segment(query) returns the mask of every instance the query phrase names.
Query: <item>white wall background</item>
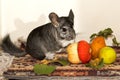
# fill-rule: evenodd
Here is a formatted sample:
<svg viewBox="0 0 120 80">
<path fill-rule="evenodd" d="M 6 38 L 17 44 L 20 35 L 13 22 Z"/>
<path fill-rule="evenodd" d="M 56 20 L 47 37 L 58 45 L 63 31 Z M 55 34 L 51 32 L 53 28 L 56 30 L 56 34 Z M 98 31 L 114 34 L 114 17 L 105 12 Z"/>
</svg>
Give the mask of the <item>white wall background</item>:
<svg viewBox="0 0 120 80">
<path fill-rule="evenodd" d="M 0 41 L 1 39 L 1 0 L 0 1 Z"/>
<path fill-rule="evenodd" d="M 120 41 L 120 0 L 1 0 L 1 15 L 0 20 L 1 18 L 1 24 L 0 28 L 1 32 L 0 33 L 3 38 L 7 33 L 10 33 L 11 35 L 12 40 L 16 40 L 17 38 L 23 36 L 26 40 L 26 38 L 31 30 L 36 27 L 44 24 L 48 22 L 49 22 L 48 16 L 50 12 L 55 12 L 60 16 L 67 16 L 68 14 L 70 9 L 72 9 L 75 15 L 75 26 L 74 26 L 77 33 L 80 33 L 79 38 L 79 40 L 82 39 L 89 41 L 89 38 L 92 33 L 97 32 L 101 30 L 109 27 L 113 30 L 119 41 Z M 108 44 L 111 44 L 111 41 L 108 40 Z"/>
</svg>

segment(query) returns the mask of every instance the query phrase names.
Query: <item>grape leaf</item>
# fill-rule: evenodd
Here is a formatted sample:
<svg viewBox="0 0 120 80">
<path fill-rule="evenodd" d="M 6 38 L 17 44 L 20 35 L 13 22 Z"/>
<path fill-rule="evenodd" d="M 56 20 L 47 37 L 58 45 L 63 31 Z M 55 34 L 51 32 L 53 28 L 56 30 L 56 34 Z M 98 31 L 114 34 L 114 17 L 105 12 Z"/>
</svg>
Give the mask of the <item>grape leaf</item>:
<svg viewBox="0 0 120 80">
<path fill-rule="evenodd" d="M 34 69 L 33 69 L 36 74 L 41 74 L 42 76 L 42 74 L 46 75 L 51 74 L 54 70 L 55 72 L 56 67 L 54 66 L 43 64 L 35 64 Z"/>
<path fill-rule="evenodd" d="M 99 69 L 103 67 L 104 65 L 103 59 L 102 58 L 98 66 L 97 65 L 97 69 Z"/>
<path fill-rule="evenodd" d="M 107 39 L 108 37 L 112 36 L 113 31 L 112 30 L 111 28 L 107 28 L 103 30 L 102 30 L 97 33 L 93 33 L 90 37 L 90 41 L 91 41 L 97 36 L 102 36 Z"/>
<path fill-rule="evenodd" d="M 57 62 L 61 64 L 63 66 L 65 66 L 69 64 L 69 61 L 67 60 L 62 59 L 54 61 Z"/>
<path fill-rule="evenodd" d="M 115 36 L 114 36 L 113 40 L 112 38 L 113 44 L 115 46 L 119 46 L 120 44 L 117 40 Z"/>
<path fill-rule="evenodd" d="M 92 41 L 95 37 L 96 36 L 98 35 L 95 33 L 93 33 L 90 37 L 90 41 Z"/>
<path fill-rule="evenodd" d="M 103 59 L 101 59 L 99 63 L 100 64 L 96 64 L 96 62 L 92 63 L 90 63 L 90 62 L 86 64 L 86 67 L 89 67 L 95 69 L 99 69 L 103 67 L 104 65 Z M 94 65 L 95 64 L 97 65 Z"/>
</svg>

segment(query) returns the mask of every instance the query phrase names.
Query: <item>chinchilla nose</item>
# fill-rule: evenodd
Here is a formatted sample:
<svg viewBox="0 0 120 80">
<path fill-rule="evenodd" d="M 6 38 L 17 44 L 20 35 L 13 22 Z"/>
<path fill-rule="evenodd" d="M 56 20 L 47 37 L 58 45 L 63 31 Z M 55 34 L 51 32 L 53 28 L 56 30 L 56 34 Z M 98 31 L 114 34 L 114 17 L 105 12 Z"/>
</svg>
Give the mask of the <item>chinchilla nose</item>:
<svg viewBox="0 0 120 80">
<path fill-rule="evenodd" d="M 68 40 L 74 40 L 76 38 L 76 34 L 74 30 L 75 29 L 70 29 L 70 32 L 68 36 Z"/>
<path fill-rule="evenodd" d="M 69 38 L 69 40 L 71 40 L 75 39 L 76 36 L 74 35 L 70 35 Z"/>
<path fill-rule="evenodd" d="M 76 37 L 76 33 L 72 34 L 72 39 L 75 39 Z"/>
</svg>

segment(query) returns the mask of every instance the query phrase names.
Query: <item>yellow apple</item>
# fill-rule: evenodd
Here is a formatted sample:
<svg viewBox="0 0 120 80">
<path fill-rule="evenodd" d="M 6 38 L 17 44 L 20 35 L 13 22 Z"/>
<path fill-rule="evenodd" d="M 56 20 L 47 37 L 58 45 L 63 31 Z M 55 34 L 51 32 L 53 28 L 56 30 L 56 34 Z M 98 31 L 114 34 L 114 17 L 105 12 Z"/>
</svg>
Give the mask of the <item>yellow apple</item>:
<svg viewBox="0 0 120 80">
<path fill-rule="evenodd" d="M 77 64 L 77 63 L 81 63 L 81 62 L 79 58 L 78 53 L 77 47 L 78 49 L 78 43 L 73 43 L 69 45 L 66 50 L 67 50 L 68 56 L 68 58 L 69 62 Z"/>
<path fill-rule="evenodd" d="M 107 64 L 111 64 L 111 63 L 115 62 L 116 58 L 116 53 L 114 49 L 110 47 L 104 47 L 100 50 L 99 57 L 99 58 L 104 60 L 102 61 Z"/>
</svg>

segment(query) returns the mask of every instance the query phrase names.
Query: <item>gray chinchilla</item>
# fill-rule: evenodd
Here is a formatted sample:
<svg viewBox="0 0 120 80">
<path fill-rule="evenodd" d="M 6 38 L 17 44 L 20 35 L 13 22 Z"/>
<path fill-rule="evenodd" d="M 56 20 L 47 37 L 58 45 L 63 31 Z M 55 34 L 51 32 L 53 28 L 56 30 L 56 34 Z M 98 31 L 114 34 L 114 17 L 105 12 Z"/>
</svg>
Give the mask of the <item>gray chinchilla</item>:
<svg viewBox="0 0 120 80">
<path fill-rule="evenodd" d="M 75 32 L 74 27 L 73 29 L 74 23 L 74 15 L 72 10 L 70 10 L 69 15 L 64 17 L 59 17 L 57 14 L 53 12 L 49 14 L 49 18 L 51 21 L 51 23 L 48 23 L 44 25 L 38 27 L 32 30 L 28 36 L 25 49 L 24 51 L 15 46 L 10 39 L 9 35 L 6 36 L 3 40 L 1 46 L 4 51 L 9 53 L 9 54 L 13 55 L 17 57 L 26 56 L 24 55 L 29 54 L 33 57 L 40 60 L 43 60 L 44 58 L 51 59 L 55 56 L 53 55 L 62 48 L 66 46 L 74 40 L 76 35 Z"/>
</svg>

